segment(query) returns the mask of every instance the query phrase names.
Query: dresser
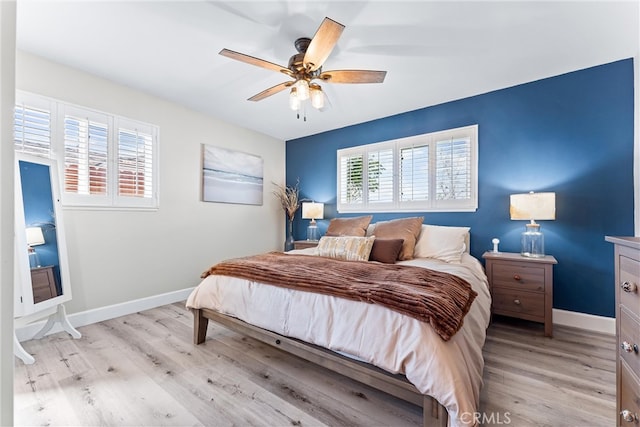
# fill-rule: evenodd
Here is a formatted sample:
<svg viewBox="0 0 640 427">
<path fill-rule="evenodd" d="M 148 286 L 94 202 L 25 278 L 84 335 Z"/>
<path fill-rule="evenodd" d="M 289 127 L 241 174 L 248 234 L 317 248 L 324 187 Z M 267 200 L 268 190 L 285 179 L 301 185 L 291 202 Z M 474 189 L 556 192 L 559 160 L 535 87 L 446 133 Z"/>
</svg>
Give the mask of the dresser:
<svg viewBox="0 0 640 427">
<path fill-rule="evenodd" d="M 543 323 L 545 336 L 552 337 L 553 273 L 553 266 L 558 262 L 553 256 L 535 257 L 525 257 L 518 253 L 494 252 L 485 252 L 483 256 L 492 298 L 492 314 L 498 314 Z"/>
<path fill-rule="evenodd" d="M 617 353 L 616 363 L 617 409 L 617 426 L 640 426 L 640 261 L 640 237 L 611 237 L 607 236 L 605 240 L 614 244 L 615 286 Z"/>
<path fill-rule="evenodd" d="M 33 292 L 34 304 L 36 304 L 43 301 L 58 296 L 57 292 L 55 276 L 53 270 L 54 266 L 47 266 L 43 267 L 31 268 L 31 280 Z"/>
</svg>

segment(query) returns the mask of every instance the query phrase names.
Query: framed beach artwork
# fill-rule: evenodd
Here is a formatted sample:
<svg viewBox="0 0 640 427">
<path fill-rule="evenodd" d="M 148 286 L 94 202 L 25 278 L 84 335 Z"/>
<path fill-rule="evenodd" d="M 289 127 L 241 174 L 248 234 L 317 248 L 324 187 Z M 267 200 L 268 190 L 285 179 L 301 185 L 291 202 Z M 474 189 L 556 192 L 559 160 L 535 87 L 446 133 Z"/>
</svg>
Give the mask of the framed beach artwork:
<svg viewBox="0 0 640 427">
<path fill-rule="evenodd" d="M 263 159 L 259 156 L 246 153 L 202 144 L 202 201 L 211 202 L 257 205 L 263 205 Z"/>
</svg>

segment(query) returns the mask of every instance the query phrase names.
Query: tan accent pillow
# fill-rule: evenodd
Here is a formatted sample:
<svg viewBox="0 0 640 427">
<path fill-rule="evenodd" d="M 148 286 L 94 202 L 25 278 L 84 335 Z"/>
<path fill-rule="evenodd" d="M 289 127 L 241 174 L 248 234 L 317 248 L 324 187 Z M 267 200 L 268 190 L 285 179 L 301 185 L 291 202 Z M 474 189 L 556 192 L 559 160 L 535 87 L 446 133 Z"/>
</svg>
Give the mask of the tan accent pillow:
<svg viewBox="0 0 640 427">
<path fill-rule="evenodd" d="M 323 236 L 320 240 L 317 247 L 317 255 L 337 259 L 351 261 L 368 261 L 375 237 L 337 236 Z"/>
<path fill-rule="evenodd" d="M 362 237 L 365 236 L 367 228 L 373 216 L 369 215 L 370 216 L 365 216 L 349 218 L 335 218 L 330 221 L 328 228 L 325 234 L 327 236 L 358 236 Z"/>
<path fill-rule="evenodd" d="M 412 217 L 410 218 L 404 218 L 381 222 L 377 222 L 374 230 L 374 234 L 377 238 L 386 239 L 404 239 L 402 250 L 398 256 L 398 260 L 408 260 L 413 258 L 414 254 L 414 250 L 417 239 L 420 234 L 423 221 L 423 217 Z"/>
<path fill-rule="evenodd" d="M 385 239 L 375 238 L 369 258 L 370 261 L 376 261 L 390 264 L 395 263 L 403 246 L 403 239 Z"/>
<path fill-rule="evenodd" d="M 469 227 L 439 226 L 433 225 L 422 225 L 422 231 L 416 243 L 413 256 L 421 258 L 436 258 L 451 263 L 460 263 L 462 255 L 466 248 L 465 241 L 470 229 Z"/>
</svg>

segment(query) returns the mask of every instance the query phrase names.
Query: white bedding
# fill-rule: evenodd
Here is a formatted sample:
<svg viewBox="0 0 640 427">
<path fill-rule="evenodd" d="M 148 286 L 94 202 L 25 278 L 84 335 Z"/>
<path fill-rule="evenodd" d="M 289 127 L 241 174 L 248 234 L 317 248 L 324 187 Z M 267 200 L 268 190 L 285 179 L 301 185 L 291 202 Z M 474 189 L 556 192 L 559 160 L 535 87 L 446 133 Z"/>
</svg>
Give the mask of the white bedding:
<svg viewBox="0 0 640 427">
<path fill-rule="evenodd" d="M 232 316 L 259 327 L 287 336 L 296 338 L 339 352 L 348 354 L 393 373 L 402 373 L 422 393 L 433 397 L 448 409 L 451 426 L 473 425 L 473 413 L 477 412 L 484 364 L 482 350 L 490 315 L 490 296 L 484 271 L 478 260 L 465 253 L 460 264 L 450 264 L 434 259 L 421 258 L 399 263 L 424 267 L 451 273 L 467 280 L 478 294 L 465 318 L 463 327 L 447 342 L 443 341 L 428 324 L 377 305 L 318 294 L 293 290 L 225 276 L 208 276 L 196 287 L 187 300 L 187 308 L 209 308 Z M 313 254 L 316 249 L 310 248 L 289 253 Z"/>
</svg>

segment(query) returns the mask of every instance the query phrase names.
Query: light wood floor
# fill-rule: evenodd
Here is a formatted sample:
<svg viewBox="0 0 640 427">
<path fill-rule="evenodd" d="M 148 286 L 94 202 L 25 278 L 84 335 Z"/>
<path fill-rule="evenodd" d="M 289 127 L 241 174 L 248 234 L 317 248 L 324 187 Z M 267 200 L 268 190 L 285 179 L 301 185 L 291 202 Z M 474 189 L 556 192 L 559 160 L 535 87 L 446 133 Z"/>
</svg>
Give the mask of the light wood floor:
<svg viewBox="0 0 640 427">
<path fill-rule="evenodd" d="M 19 426 L 162 426 L 231 426 L 257 425 L 262 426 L 408 426 L 421 424 L 421 409 L 250 339 L 210 323 L 207 341 L 201 346 L 192 345 L 192 315 L 178 303 L 79 328 L 84 337 L 75 341 L 63 333 L 24 343 L 24 348 L 35 356 L 36 364 L 28 366 L 16 359 L 15 380 L 15 424 Z M 480 408 L 486 425 L 539 426 L 615 426 L 615 337 L 560 327 L 555 327 L 553 340 L 542 336 L 542 325 L 496 318 L 489 329 L 484 352 L 486 362 Z"/>
</svg>

